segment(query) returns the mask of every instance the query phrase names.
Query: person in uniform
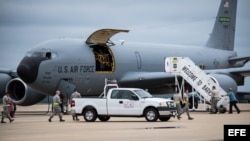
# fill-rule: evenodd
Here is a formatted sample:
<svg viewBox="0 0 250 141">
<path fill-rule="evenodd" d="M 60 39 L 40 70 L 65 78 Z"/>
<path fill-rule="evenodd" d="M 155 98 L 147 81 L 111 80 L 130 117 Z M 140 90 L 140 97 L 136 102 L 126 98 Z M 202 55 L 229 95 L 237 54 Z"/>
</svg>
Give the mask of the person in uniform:
<svg viewBox="0 0 250 141">
<path fill-rule="evenodd" d="M 238 101 L 236 97 L 235 96 L 234 92 L 233 92 L 232 88 L 227 89 L 229 90 L 227 94 L 225 95 L 221 95 L 224 96 L 228 96 L 229 98 L 229 114 L 231 114 L 233 113 L 232 110 L 233 105 L 239 115 L 240 111 L 240 110 L 237 105 Z"/>
<path fill-rule="evenodd" d="M 61 103 L 60 102 L 61 111 L 64 115 L 65 112 L 65 107 L 64 109 L 65 103 L 65 99 L 63 94 L 61 92 L 59 96 L 60 97 Z"/>
<path fill-rule="evenodd" d="M 177 90 L 176 92 L 173 96 L 173 99 L 176 105 L 177 111 L 177 119 L 180 120 L 182 111 L 181 104 L 182 100 L 181 96 L 178 92 Z"/>
<path fill-rule="evenodd" d="M 218 111 L 217 106 L 219 95 L 218 97 L 218 92 L 215 86 L 213 86 L 212 89 L 211 104 L 211 109 L 210 113 L 212 114 L 216 114 Z"/>
<path fill-rule="evenodd" d="M 182 115 L 185 111 L 187 113 L 188 119 L 188 120 L 192 120 L 194 119 L 190 116 L 189 109 L 189 102 L 188 95 L 189 91 L 187 88 L 183 94 L 183 101 L 182 102 L 184 106 L 182 109 L 182 113 L 181 113 Z"/>
<path fill-rule="evenodd" d="M 60 91 L 58 90 L 57 89 L 55 96 L 53 96 L 53 108 L 52 113 L 49 119 L 48 120 L 50 123 L 52 120 L 52 119 L 57 112 L 58 115 L 60 120 L 58 121 L 62 122 L 66 121 L 62 119 L 62 113 L 60 105 L 62 102 L 59 95 L 60 95 Z"/>
<path fill-rule="evenodd" d="M 79 92 L 78 92 L 76 88 L 75 89 L 74 91 L 71 95 L 71 102 L 73 98 L 81 98 L 81 96 Z M 79 120 L 77 116 L 78 115 L 76 115 L 74 110 L 71 110 L 71 112 L 73 120 Z"/>
<path fill-rule="evenodd" d="M 5 117 L 7 117 L 11 123 L 12 122 L 15 120 L 11 118 L 8 107 L 10 106 L 11 101 L 9 97 L 9 93 L 7 92 L 6 92 L 4 97 L 2 98 L 3 102 L 3 107 L 2 118 L 1 123 L 6 123 L 4 120 Z"/>
</svg>

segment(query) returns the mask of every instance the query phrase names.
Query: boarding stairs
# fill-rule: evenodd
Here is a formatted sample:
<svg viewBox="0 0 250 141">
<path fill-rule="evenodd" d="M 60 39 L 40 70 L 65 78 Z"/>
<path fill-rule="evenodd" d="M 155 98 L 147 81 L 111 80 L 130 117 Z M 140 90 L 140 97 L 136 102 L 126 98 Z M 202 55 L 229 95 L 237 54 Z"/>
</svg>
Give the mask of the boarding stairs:
<svg viewBox="0 0 250 141">
<path fill-rule="evenodd" d="M 216 79 L 209 75 L 208 75 L 201 69 L 197 66 L 195 64 L 190 58 L 186 57 L 168 57 L 166 58 L 165 59 L 165 72 L 173 74 L 176 76 L 180 75 L 183 79 L 184 79 L 208 102 L 210 102 L 212 91 L 212 86 L 216 86 L 216 88 L 219 94 L 219 100 L 217 104 L 218 109 L 219 108 L 225 108 L 229 101 L 228 97 L 226 96 L 223 97 L 222 95 L 226 95 L 226 91 L 220 87 L 220 86 L 216 80 Z"/>
</svg>

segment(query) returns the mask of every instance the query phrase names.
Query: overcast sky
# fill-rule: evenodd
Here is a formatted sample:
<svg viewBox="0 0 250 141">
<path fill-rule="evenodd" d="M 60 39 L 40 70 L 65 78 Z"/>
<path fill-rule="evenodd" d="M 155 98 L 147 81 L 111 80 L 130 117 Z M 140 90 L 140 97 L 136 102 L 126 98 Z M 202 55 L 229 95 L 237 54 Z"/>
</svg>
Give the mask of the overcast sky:
<svg viewBox="0 0 250 141">
<path fill-rule="evenodd" d="M 220 0 L 131 0 L 44 0 L 0 0 L 0 68 L 10 68 L 15 69 L 25 53 L 38 43 L 47 40 L 61 37 L 80 38 L 84 39 L 93 32 L 102 28 L 106 28 L 129 29 L 130 33 L 120 33 L 113 37 L 112 40 L 118 40 L 122 39 L 127 41 L 149 42 L 201 46 L 205 44 L 211 32 L 220 2 Z M 235 50 L 237 50 L 239 55 L 250 56 L 250 13 L 250 0 L 238 0 L 236 28 L 235 45 Z"/>
</svg>

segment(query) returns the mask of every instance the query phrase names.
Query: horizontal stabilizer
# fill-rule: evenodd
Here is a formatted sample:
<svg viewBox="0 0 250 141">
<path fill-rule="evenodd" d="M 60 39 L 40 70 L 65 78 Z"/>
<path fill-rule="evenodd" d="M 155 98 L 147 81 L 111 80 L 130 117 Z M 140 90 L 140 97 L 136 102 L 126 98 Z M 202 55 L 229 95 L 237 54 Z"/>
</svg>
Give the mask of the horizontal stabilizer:
<svg viewBox="0 0 250 141">
<path fill-rule="evenodd" d="M 244 57 L 235 57 L 229 58 L 229 62 L 230 64 L 234 64 L 238 62 L 242 62 L 243 64 L 243 65 L 249 61 L 250 60 L 250 56 L 246 56 Z"/>
</svg>

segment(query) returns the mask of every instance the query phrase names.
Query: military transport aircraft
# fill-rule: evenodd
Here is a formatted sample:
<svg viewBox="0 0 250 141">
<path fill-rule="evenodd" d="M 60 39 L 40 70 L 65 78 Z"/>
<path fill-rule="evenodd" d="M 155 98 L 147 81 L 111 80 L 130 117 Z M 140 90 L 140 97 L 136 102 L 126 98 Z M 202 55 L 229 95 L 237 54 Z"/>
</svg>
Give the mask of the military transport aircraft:
<svg viewBox="0 0 250 141">
<path fill-rule="evenodd" d="M 189 57 L 197 65 L 204 69 L 207 74 L 209 74 L 217 80 L 222 88 L 232 87 L 237 92 L 237 86 L 244 85 L 244 77 L 250 76 L 250 67 L 245 65 L 249 61 L 250 56 L 243 57 L 237 56 L 237 52 L 234 51 L 234 43 L 237 0 L 221 0 L 220 6 L 212 32 L 205 46 L 200 47 L 190 46 L 169 45 L 123 42 L 115 42 L 111 41 L 111 37 L 116 34 L 122 32 L 129 32 L 129 30 L 113 29 L 101 29 L 91 34 L 86 40 L 78 39 L 63 38 L 46 41 L 36 45 L 34 49 L 30 50 L 21 61 L 16 71 L 6 71 L 2 70 L 0 76 L 0 82 L 10 94 L 11 98 L 15 101 L 16 104 L 26 106 L 38 103 L 47 96 L 52 96 L 57 89 L 61 90 L 65 97 L 69 98 L 74 89 L 77 88 L 82 96 L 97 96 L 101 94 L 105 83 L 104 79 L 115 79 L 120 87 L 132 87 L 147 88 L 153 94 L 159 94 L 171 92 L 175 85 L 175 76 L 169 73 L 164 72 L 164 58 L 168 57 L 177 56 Z"/>
</svg>

